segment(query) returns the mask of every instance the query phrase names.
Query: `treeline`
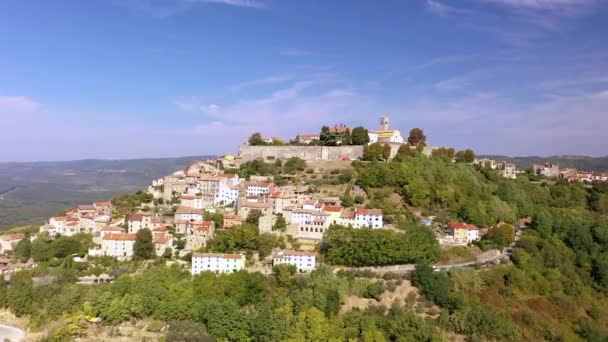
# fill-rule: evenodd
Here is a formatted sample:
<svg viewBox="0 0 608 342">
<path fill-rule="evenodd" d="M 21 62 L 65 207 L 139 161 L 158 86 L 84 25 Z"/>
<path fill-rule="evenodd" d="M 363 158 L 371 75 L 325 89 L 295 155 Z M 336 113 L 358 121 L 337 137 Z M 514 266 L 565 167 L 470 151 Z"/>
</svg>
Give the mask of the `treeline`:
<svg viewBox="0 0 608 342">
<path fill-rule="evenodd" d="M 277 159 L 272 162 L 266 162 L 262 160 L 253 160 L 241 164 L 239 169 L 233 171 L 241 177 L 248 179 L 249 177 L 254 175 L 265 176 L 278 176 L 282 174 L 295 174 L 304 171 L 306 167 L 306 162 L 302 159 L 298 157 L 292 157 L 283 163 L 280 159 Z"/>
<path fill-rule="evenodd" d="M 143 203 L 148 203 L 153 201 L 153 195 L 145 191 L 140 190 L 133 193 L 126 194 L 114 196 L 111 200 L 112 205 L 113 203 L 114 209 L 113 216 L 116 218 L 125 216 L 136 212 Z"/>
<path fill-rule="evenodd" d="M 286 247 L 283 237 L 268 233 L 260 234 L 258 226 L 253 223 L 245 223 L 241 225 L 235 226 L 227 230 L 218 230 L 214 238 L 208 243 L 207 247 L 201 250 L 207 251 L 225 253 L 235 253 L 245 251 L 249 256 L 255 252 L 259 252 L 259 258 L 262 259 L 269 255 L 275 247 L 282 248 Z"/>
<path fill-rule="evenodd" d="M 320 250 L 326 261 L 333 264 L 349 266 L 377 266 L 414 263 L 422 259 L 436 260 L 439 255 L 439 247 L 434 235 L 429 229 L 418 227 L 413 227 L 404 232 L 399 232 L 383 229 L 356 228 L 332 225 L 324 235 L 320 245 Z"/>
<path fill-rule="evenodd" d="M 591 192 L 581 184 L 559 183 L 553 186 L 533 184 L 524 177 L 513 180 L 500 177 L 495 170 L 485 169 L 478 170 L 473 166 L 463 163 L 455 163 L 440 157 L 427 157 L 416 155 L 388 163 L 369 163 L 355 162 L 354 165 L 359 175 L 357 183 L 367 189 L 390 187 L 403 196 L 405 202 L 410 206 L 424 209 L 436 213 L 440 220 L 459 219 L 484 227 L 501 221 L 515 223 L 518 218 L 531 216 L 537 207 L 544 206 L 566 208 L 595 209 L 589 206 Z M 603 208 L 603 203 L 608 203 L 608 199 L 603 193 L 597 195 L 596 207 Z"/>
<path fill-rule="evenodd" d="M 308 275 L 294 275 L 294 270 L 284 265 L 275 269 L 273 276 L 269 277 L 258 273 L 238 272 L 233 274 L 217 276 L 211 273 L 204 273 L 193 277 L 177 265 L 152 267 L 139 275 L 123 275 L 113 283 L 91 286 L 80 286 L 72 284 L 42 283 L 34 287 L 30 272 L 15 273 L 10 285 L 0 282 L 0 306 L 18 310 L 18 315 L 32 314 L 32 320 L 38 324 L 59 319 L 64 322 L 48 333 L 47 341 L 68 340 L 73 337 L 87 335 L 86 318 L 101 316 L 103 325 L 113 326 L 131 319 L 149 318 L 170 323 L 168 335 L 174 341 L 185 341 L 188 334 L 195 334 L 203 340 L 209 337 L 229 341 L 444 341 L 440 330 L 398 304 L 391 308 L 373 307 L 365 311 L 355 310 L 342 315 L 338 314 L 343 301 L 348 295 L 361 295 L 378 283 L 371 279 L 360 279 L 335 275 L 330 269 L 321 268 Z"/>
<path fill-rule="evenodd" d="M 328 126 L 323 126 L 320 131 L 319 138 L 311 141 L 308 145 L 315 146 L 327 146 L 350 145 L 364 145 L 369 143 L 369 137 L 368 130 L 361 126 L 356 127 L 352 129 L 347 129 L 349 128 L 331 130 Z M 272 142 L 267 142 L 258 131 L 248 138 L 248 144 L 255 146 L 281 146 L 286 145 L 286 142 L 277 138 L 272 138 Z M 288 142 L 289 144 L 296 145 L 300 144 L 297 138 Z"/>
</svg>

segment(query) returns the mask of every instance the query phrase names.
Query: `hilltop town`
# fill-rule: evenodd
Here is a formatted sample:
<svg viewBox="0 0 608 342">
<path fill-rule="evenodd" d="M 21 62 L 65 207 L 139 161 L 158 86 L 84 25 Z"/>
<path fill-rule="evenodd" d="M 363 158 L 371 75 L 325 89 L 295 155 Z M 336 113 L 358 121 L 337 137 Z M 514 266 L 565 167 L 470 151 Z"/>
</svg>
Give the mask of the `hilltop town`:
<svg viewBox="0 0 608 342">
<path fill-rule="evenodd" d="M 423 316 L 438 319 L 440 310 L 446 315 L 483 315 L 502 324 L 483 332 L 483 336 L 513 336 L 537 336 L 538 330 L 524 331 L 476 303 L 489 289 L 485 285 L 466 295 L 455 287 L 467 277 L 480 278 L 479 269 L 502 279 L 502 272 L 525 272 L 520 268 L 532 266 L 521 258 L 543 259 L 546 253 L 559 253 L 548 249 L 545 238 L 559 233 L 565 210 L 584 211 L 586 223 L 572 223 L 587 227 L 590 241 L 597 241 L 603 216 L 608 212 L 608 174 L 579 171 L 550 164 L 536 164 L 528 170 L 519 169 L 511 162 L 477 157 L 471 149 L 458 151 L 450 147 L 432 147 L 421 128 L 410 129 L 408 137 L 389 127 L 389 119 L 381 116 L 378 130 L 340 124 L 322 127 L 319 134 L 300 134 L 287 141 L 253 132 L 237 153 L 194 162 L 151 183 L 146 189 L 99 202 L 78 205 L 52 217 L 35 230 L 16 231 L 0 236 L 0 251 L 7 257 L 0 259 L 0 271 L 14 284 L 55 280 L 80 286 L 92 286 L 101 290 L 87 290 L 87 300 L 74 307 L 74 316 L 65 316 L 65 324 L 76 324 L 79 330 L 67 335 L 89 334 L 101 322 L 114 327 L 130 318 L 137 320 L 148 316 L 160 319 L 159 330 L 170 320 L 159 307 L 154 314 L 131 311 L 147 296 L 122 302 L 116 296 L 109 304 L 94 292 L 154 278 L 171 287 L 170 279 L 207 286 L 229 286 L 221 282 L 248 277 L 240 286 L 261 282 L 273 287 L 304 285 L 309 280 L 343 285 L 319 286 L 313 292 L 326 299 L 315 306 L 327 311 L 331 317 L 354 308 L 368 309 L 370 305 L 410 305 L 409 313 L 417 323 Z M 587 280 L 599 287 L 607 286 L 600 253 L 587 255 L 591 264 Z M 170 313 L 176 317 L 190 317 L 187 310 L 201 310 L 194 302 L 182 303 L 183 313 Z M 441 327 L 469 336 L 475 333 L 461 327 Z M 227 337 L 229 333 L 211 325 L 211 335 Z M 31 306 L 17 314 L 33 314 L 39 310 Z M 506 316 L 510 306 L 500 302 L 501 308 Z M 182 292 L 161 292 L 169 298 Z M 32 316 L 37 325 L 50 324 L 37 318 Z M 135 286 L 132 291 L 146 293 L 145 289 Z M 21 304 L 6 304 L 12 311 Z M 434 283 L 448 284 L 436 290 Z M 236 300 L 225 290 L 228 301 Z M 567 234 L 566 244 L 574 246 Z M 62 327 L 55 334 L 66 334 Z"/>
<path fill-rule="evenodd" d="M 608 180 L 608 173 L 578 171 L 570 168 L 560 169 L 558 165 L 546 164 L 542 165 L 534 164 L 532 170 L 519 170 L 513 163 L 485 158 L 476 158 L 471 150 L 456 152 L 451 148 L 427 146 L 423 130 L 413 129 L 405 139 L 399 130 L 389 128 L 389 118 L 381 117 L 379 130 L 369 130 L 361 126 L 352 128 L 342 124 L 322 128 L 321 134 L 299 134 L 287 143 L 279 137 L 269 138 L 255 132 L 235 155 L 228 154 L 213 160 L 201 160 L 162 178 L 154 180 L 145 192 L 141 202 L 132 208 L 133 212 L 115 209 L 115 205 L 110 201 L 79 205 L 49 219 L 38 231 L 50 237 L 71 236 L 83 233 L 92 235 L 93 247 L 87 252 L 90 257 L 108 256 L 123 260 L 134 258 L 138 231 L 150 230 L 156 256 L 181 257 L 192 254 L 191 272 L 195 274 L 205 271 L 220 273 L 237 271 L 246 267 L 245 253 L 228 254 L 204 253 L 209 242 L 215 238 L 217 231 L 229 230 L 247 223 L 255 223 L 261 234 L 272 234 L 292 242 L 287 244 L 300 250 L 276 250 L 273 259 L 259 260 L 262 267 L 284 262 L 295 265 L 300 271 L 309 271 L 316 268 L 317 262 L 314 251 L 331 225 L 349 226 L 354 228 L 395 229 L 392 219 L 386 222 L 382 209 L 365 204 L 365 191 L 351 182 L 353 172 L 348 165 L 352 160 L 389 160 L 418 152 L 428 157 L 441 156 L 453 162 L 464 161 L 477 167 L 495 170 L 501 176 L 512 180 L 525 173 L 549 179 L 587 182 Z M 466 222 L 451 222 L 435 230 L 437 241 L 445 245 L 464 245 L 479 240 L 489 227 L 479 227 Z M 10 253 L 20 241 L 27 237 L 22 233 L 2 235 L 1 253 Z M 272 175 L 255 169 L 250 175 L 240 176 L 238 171 L 256 164 L 272 163 L 282 171 Z M 315 179 L 318 173 L 328 171 L 323 177 L 335 175 L 339 179 L 330 191 L 320 190 Z M 433 217 L 418 216 L 419 223 L 428 227 L 434 226 Z M 9 271 L 9 261 L 5 261 L 3 271 Z M 314 169 L 319 165 L 326 169 Z"/>
</svg>

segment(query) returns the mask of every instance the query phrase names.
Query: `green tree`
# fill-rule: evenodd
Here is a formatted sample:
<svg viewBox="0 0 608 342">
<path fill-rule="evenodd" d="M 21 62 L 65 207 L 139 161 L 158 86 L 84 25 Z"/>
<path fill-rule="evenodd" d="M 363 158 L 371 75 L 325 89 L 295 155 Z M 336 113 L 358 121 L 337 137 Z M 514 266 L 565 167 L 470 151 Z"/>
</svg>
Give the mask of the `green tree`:
<svg viewBox="0 0 608 342">
<path fill-rule="evenodd" d="M 383 156 L 384 150 L 383 144 L 377 142 L 370 145 L 366 145 L 364 146 L 363 155 L 363 160 L 370 161 L 380 161 L 385 160 Z"/>
<path fill-rule="evenodd" d="M 20 241 L 19 241 L 15 247 L 14 253 L 16 258 L 19 259 L 29 259 L 31 255 L 31 242 L 29 238 L 26 238 Z"/>
<path fill-rule="evenodd" d="M 332 328 L 322 312 L 318 309 L 314 307 L 301 312 L 298 316 L 296 333 L 290 340 L 297 341 L 329 341 L 332 333 Z"/>
<path fill-rule="evenodd" d="M 300 171 L 300 172 L 305 170 L 306 166 L 306 162 L 302 159 L 298 157 L 293 157 L 289 159 L 288 159 L 283 168 L 285 173 L 290 174 L 294 174 Z"/>
<path fill-rule="evenodd" d="M 254 146 L 259 145 L 267 145 L 267 144 L 262 138 L 261 134 L 258 132 L 256 132 L 249 137 L 248 142 L 249 144 Z"/>
<path fill-rule="evenodd" d="M 352 144 L 352 140 L 351 131 L 352 130 L 348 129 L 344 131 L 340 140 L 342 145 L 350 145 Z"/>
<path fill-rule="evenodd" d="M 31 275 L 28 271 L 22 271 L 11 274 L 10 285 L 7 290 L 6 295 L 6 301 L 7 305 L 16 316 L 20 317 L 24 315 L 28 315 L 32 313 L 33 295 L 33 283 Z"/>
<path fill-rule="evenodd" d="M 203 312 L 203 322 L 207 327 L 210 334 L 218 338 L 224 339 L 228 341 L 251 341 L 249 329 L 250 324 L 248 316 L 243 314 L 237 304 L 230 300 L 228 300 L 221 302 L 210 302 Z"/>
<path fill-rule="evenodd" d="M 208 220 L 214 221 L 215 227 L 217 229 L 223 229 L 224 225 L 224 218 L 223 214 L 219 213 L 214 213 L 207 211 L 206 211 L 204 215 L 204 219 L 210 221 Z"/>
<path fill-rule="evenodd" d="M 287 223 L 285 219 L 282 214 L 279 214 L 275 222 L 272 227 L 272 230 L 275 231 L 285 232 L 287 227 Z"/>
<path fill-rule="evenodd" d="M 246 223 L 251 224 L 257 226 L 255 227 L 259 226 L 259 222 L 261 215 L 262 217 L 262 213 L 260 210 L 256 209 L 253 209 L 249 211 L 249 212 L 246 219 Z"/>
<path fill-rule="evenodd" d="M 340 198 L 341 204 L 344 207 L 349 208 L 347 207 L 351 207 L 354 205 L 354 201 L 351 195 L 350 196 L 350 191 L 347 190 Z"/>
<path fill-rule="evenodd" d="M 382 158 L 386 161 L 388 161 L 390 159 L 391 153 L 391 146 L 388 144 L 384 144 L 382 147 Z"/>
<path fill-rule="evenodd" d="M 411 147 L 407 144 L 402 144 L 399 148 L 393 160 L 396 162 L 400 162 L 404 161 L 407 157 L 413 156 L 416 154 L 415 151 L 411 149 Z"/>
<path fill-rule="evenodd" d="M 514 240 L 515 234 L 515 230 L 513 225 L 508 224 L 504 224 L 497 227 L 490 228 L 486 234 L 485 238 L 495 244 L 498 249 L 502 249 L 510 245 Z"/>
<path fill-rule="evenodd" d="M 326 146 L 336 146 L 340 140 L 341 137 L 340 137 L 339 133 L 335 132 L 331 132 L 331 131 L 328 126 L 323 126 L 320 133 L 320 138 L 319 140 L 321 145 Z"/>
<path fill-rule="evenodd" d="M 436 157 L 443 158 L 450 160 L 454 159 L 455 154 L 455 150 L 452 148 L 436 148 L 438 149 L 434 149 L 431 153 L 432 157 Z"/>
<path fill-rule="evenodd" d="M 465 149 L 467 150 L 459 151 L 455 154 L 455 158 L 457 162 L 472 163 L 474 162 L 475 158 L 475 153 L 470 149 Z"/>
<path fill-rule="evenodd" d="M 275 146 L 284 146 L 285 144 L 286 143 L 282 140 L 277 138 L 273 138 L 272 145 Z"/>
<path fill-rule="evenodd" d="M 353 145 L 367 145 L 369 142 L 369 135 L 368 130 L 361 126 L 360 126 L 353 128 L 351 135 L 351 140 Z"/>
<path fill-rule="evenodd" d="M 7 306 L 7 292 L 8 284 L 5 278 L 6 277 L 0 277 L 0 308 L 8 307 Z"/>
<path fill-rule="evenodd" d="M 409 146 L 416 146 L 421 143 L 426 143 L 426 137 L 424 134 L 422 129 L 418 128 L 415 128 L 410 131 L 408 139 L 407 138 Z"/>
<path fill-rule="evenodd" d="M 151 259 L 155 257 L 155 248 L 151 231 L 147 228 L 143 228 L 138 231 L 136 235 L 136 240 L 134 246 L 134 257 L 142 259 Z"/>
</svg>

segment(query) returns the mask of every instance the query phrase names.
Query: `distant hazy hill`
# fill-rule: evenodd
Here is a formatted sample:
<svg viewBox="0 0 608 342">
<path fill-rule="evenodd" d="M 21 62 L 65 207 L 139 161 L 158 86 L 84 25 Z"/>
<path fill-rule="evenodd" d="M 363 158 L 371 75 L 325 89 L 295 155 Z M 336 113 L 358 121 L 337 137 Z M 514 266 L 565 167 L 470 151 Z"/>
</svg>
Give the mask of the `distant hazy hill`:
<svg viewBox="0 0 608 342">
<path fill-rule="evenodd" d="M 534 156 L 524 157 L 490 156 L 480 156 L 494 159 L 505 160 L 515 163 L 518 167 L 523 169 L 531 167 L 534 164 L 538 164 L 548 162 L 557 164 L 561 167 L 575 168 L 579 170 L 594 171 L 608 171 L 608 157 L 570 156 L 566 155 L 543 157 Z"/>
<path fill-rule="evenodd" d="M 17 225 L 38 224 L 66 208 L 79 204 L 86 204 L 96 201 L 110 199 L 114 194 L 129 192 L 147 187 L 152 180 L 183 168 L 193 161 L 209 158 L 211 156 L 191 156 L 193 157 L 120 160 L 86 160 L 55 162 L 0 163 L 0 230 Z"/>
</svg>

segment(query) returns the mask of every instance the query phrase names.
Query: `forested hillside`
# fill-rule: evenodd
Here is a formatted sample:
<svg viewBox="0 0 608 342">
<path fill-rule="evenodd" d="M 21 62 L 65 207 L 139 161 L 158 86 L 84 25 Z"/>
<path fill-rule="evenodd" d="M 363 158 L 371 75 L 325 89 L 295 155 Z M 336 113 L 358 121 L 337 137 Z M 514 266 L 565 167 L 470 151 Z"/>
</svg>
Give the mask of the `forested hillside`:
<svg viewBox="0 0 608 342">
<path fill-rule="evenodd" d="M 359 173 L 358 183 L 366 188 L 373 197 L 373 203 L 383 205 L 399 219 L 407 220 L 411 217 L 407 211 L 396 211 L 385 203 L 383 197 L 373 195 L 388 187 L 400 194 L 410 209 L 419 209 L 441 221 L 460 220 L 484 227 L 488 227 L 502 221 L 513 223 L 525 218 L 531 218 L 531 223 L 513 249 L 513 265 L 500 266 L 482 271 L 468 270 L 455 270 L 447 274 L 434 274 L 428 265 L 420 264 L 413 279 L 429 299 L 446 309 L 437 323 L 449 330 L 474 337 L 507 340 L 581 340 L 600 341 L 608 337 L 608 232 L 608 187 L 605 183 L 587 184 L 559 182 L 553 185 L 543 182 L 531 182 L 524 174 L 516 180 L 501 178 L 494 170 L 477 168 L 463 163 L 453 164 L 445 158 L 405 157 L 403 162 L 381 163 L 356 163 L 355 167 Z"/>
</svg>

